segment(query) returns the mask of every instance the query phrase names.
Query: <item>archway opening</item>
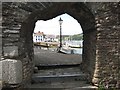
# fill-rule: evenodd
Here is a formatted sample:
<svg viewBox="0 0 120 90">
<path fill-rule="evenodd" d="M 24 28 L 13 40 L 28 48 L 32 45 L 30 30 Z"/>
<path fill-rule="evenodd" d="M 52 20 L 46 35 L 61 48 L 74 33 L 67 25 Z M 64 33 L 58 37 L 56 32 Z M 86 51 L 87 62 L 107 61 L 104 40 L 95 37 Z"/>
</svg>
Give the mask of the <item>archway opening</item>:
<svg viewBox="0 0 120 90">
<path fill-rule="evenodd" d="M 84 72 L 89 74 L 90 80 L 91 81 L 94 70 L 96 53 L 96 35 L 95 22 L 94 17 L 90 10 L 82 3 L 70 3 L 69 5 L 66 3 L 57 3 L 52 7 L 48 9 L 44 9 L 44 11 L 39 10 L 31 14 L 28 18 L 23 24 L 22 26 L 20 36 L 21 34 L 20 42 L 22 46 L 19 46 L 19 55 L 20 55 L 22 59 L 27 58 L 28 62 L 30 62 L 28 65 L 29 67 L 31 63 L 32 65 L 31 61 L 32 62 L 34 61 L 33 56 L 34 58 L 33 43 L 33 34 L 36 20 L 48 20 L 62 14 L 67 13 L 72 16 L 80 23 L 83 30 L 83 52 L 82 57 L 83 60 L 80 66 L 80 67 L 82 70 Z M 34 69 L 30 69 L 31 71 Z M 38 13 L 39 12 L 41 13 Z"/>
<path fill-rule="evenodd" d="M 66 13 L 61 15 L 60 15 L 52 19 L 46 21 L 40 20 L 37 21 L 36 24 L 33 35 L 34 51 L 34 59 L 36 64 L 43 65 L 48 65 L 46 64 L 53 65 L 72 65 L 77 64 L 77 65 L 81 63 L 82 61 L 82 55 L 83 37 L 82 29 L 81 27 L 77 20 L 76 20 L 72 17 Z M 60 31 L 59 18 L 62 18 L 64 20 L 62 26 L 62 46 L 60 50 L 60 53 L 58 50 L 60 46 Z M 60 54 L 55 54 L 58 53 Z M 71 55 L 73 56 L 70 56 Z"/>
</svg>

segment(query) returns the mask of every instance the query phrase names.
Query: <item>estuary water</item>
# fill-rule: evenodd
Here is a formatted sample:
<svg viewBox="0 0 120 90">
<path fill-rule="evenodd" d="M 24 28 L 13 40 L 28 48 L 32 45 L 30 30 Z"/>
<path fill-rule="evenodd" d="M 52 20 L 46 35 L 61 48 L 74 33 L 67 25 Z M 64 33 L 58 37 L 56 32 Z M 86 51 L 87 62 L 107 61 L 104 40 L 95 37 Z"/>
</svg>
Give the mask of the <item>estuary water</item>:
<svg viewBox="0 0 120 90">
<path fill-rule="evenodd" d="M 84 49 L 81 48 L 71 48 L 74 50 L 74 54 L 82 54 L 82 50 Z"/>
<path fill-rule="evenodd" d="M 74 50 L 74 54 L 82 54 L 82 52 L 83 48 L 82 50 L 83 44 L 83 40 L 78 40 L 80 41 L 76 40 L 73 40 L 69 41 L 64 41 L 64 44 L 67 46 L 71 46 L 69 45 L 74 46 L 80 46 L 82 48 L 70 48 Z"/>
</svg>

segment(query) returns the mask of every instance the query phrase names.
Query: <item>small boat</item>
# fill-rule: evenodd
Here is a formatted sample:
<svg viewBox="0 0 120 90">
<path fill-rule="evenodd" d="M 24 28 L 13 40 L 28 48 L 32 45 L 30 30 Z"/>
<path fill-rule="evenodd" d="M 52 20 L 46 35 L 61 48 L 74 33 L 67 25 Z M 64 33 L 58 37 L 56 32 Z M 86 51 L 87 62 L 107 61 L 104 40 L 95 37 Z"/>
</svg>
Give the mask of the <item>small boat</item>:
<svg viewBox="0 0 120 90">
<path fill-rule="evenodd" d="M 57 51 L 60 53 L 67 54 L 74 54 L 74 50 L 70 48 L 67 48 L 63 47 Z"/>
<path fill-rule="evenodd" d="M 79 45 L 69 45 L 69 47 L 74 48 L 81 48 L 81 46 Z"/>
</svg>

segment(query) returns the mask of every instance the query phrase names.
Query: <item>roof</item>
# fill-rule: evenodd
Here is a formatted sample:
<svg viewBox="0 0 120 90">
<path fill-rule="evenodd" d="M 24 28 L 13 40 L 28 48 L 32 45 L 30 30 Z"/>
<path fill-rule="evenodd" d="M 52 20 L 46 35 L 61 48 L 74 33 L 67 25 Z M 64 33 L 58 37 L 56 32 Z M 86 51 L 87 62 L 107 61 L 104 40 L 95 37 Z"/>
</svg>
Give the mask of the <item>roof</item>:
<svg viewBox="0 0 120 90">
<path fill-rule="evenodd" d="M 34 36 L 43 36 L 44 34 L 45 33 L 39 31 L 36 33 L 34 33 Z"/>
</svg>

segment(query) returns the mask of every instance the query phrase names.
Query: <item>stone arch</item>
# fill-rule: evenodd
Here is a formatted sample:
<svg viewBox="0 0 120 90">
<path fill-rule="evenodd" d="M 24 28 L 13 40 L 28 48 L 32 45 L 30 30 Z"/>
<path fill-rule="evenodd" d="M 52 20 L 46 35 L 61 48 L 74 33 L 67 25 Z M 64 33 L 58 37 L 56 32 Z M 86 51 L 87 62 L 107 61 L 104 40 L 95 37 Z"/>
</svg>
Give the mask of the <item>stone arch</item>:
<svg viewBox="0 0 120 90">
<path fill-rule="evenodd" d="M 120 84 L 120 71 L 119 73 L 120 64 L 119 60 L 120 55 L 119 51 L 120 45 L 119 46 L 120 38 L 119 40 L 120 24 L 120 17 L 119 19 L 120 13 L 120 2 L 107 2 L 109 3 L 104 2 L 92 3 L 94 2 L 74 3 L 65 3 L 43 2 L 2 2 L 2 31 L 0 32 L 0 36 L 2 39 L 2 54 L 1 61 L 3 61 L 7 59 L 12 59 L 21 60 L 23 65 L 23 80 L 22 84 L 27 84 L 31 78 L 33 62 L 33 55 L 34 57 L 32 46 L 33 48 L 31 37 L 32 32 L 35 25 L 36 20 L 40 19 L 47 20 L 63 13 L 66 12 L 78 20 L 80 24 L 81 24 L 84 31 L 84 52 L 83 57 L 84 61 L 81 66 L 85 72 L 89 72 L 92 78 L 92 72 L 93 70 L 94 72 L 93 80 L 94 84 L 98 84 L 105 80 L 110 82 L 109 84 L 116 87 L 120 87 L 119 82 Z M 94 22 L 95 21 L 97 30 L 96 32 Z M 76 13 L 76 15 L 75 12 L 83 12 L 80 14 Z M 95 72 L 93 67 L 95 63 Z M 19 47 L 19 51 L 18 50 L 18 45 Z M 95 20 L 94 20 L 94 16 L 95 16 Z M 22 23 L 22 27 L 21 29 L 21 25 Z M 13 50 L 15 51 L 13 54 Z M 49 17 L 48 15 L 49 12 Z M 93 13 L 94 15 L 91 14 Z M 19 42 L 18 40 L 19 37 Z M 12 56 L 11 54 L 12 51 Z M 95 58 L 96 55 L 96 60 Z M 105 84 L 104 82 L 102 83 Z"/>
<path fill-rule="evenodd" d="M 27 60 L 29 64 L 28 65 L 28 66 L 31 65 L 31 69 L 30 72 L 32 72 L 33 60 L 34 55 L 33 52 L 33 45 L 32 36 L 34 29 L 36 20 L 46 20 L 51 19 L 59 15 L 66 13 L 70 15 L 74 18 L 80 23 L 83 30 L 84 37 L 83 50 L 83 61 L 81 65 L 81 69 L 85 72 L 89 74 L 90 74 L 90 78 L 92 79 L 93 74 L 94 70 L 95 58 L 96 58 L 95 54 L 96 50 L 96 34 L 95 23 L 94 16 L 90 10 L 87 7 L 84 3 L 52 3 L 54 4 L 50 7 L 46 8 L 42 10 L 39 10 L 39 9 L 35 11 L 31 14 L 28 17 L 22 24 L 21 30 L 20 33 L 20 37 L 19 44 L 20 42 L 19 51 L 19 56 L 21 57 L 22 61 Z M 25 70 L 23 70 L 23 78 L 24 76 Z M 27 68 L 27 65 L 26 66 Z"/>
</svg>

